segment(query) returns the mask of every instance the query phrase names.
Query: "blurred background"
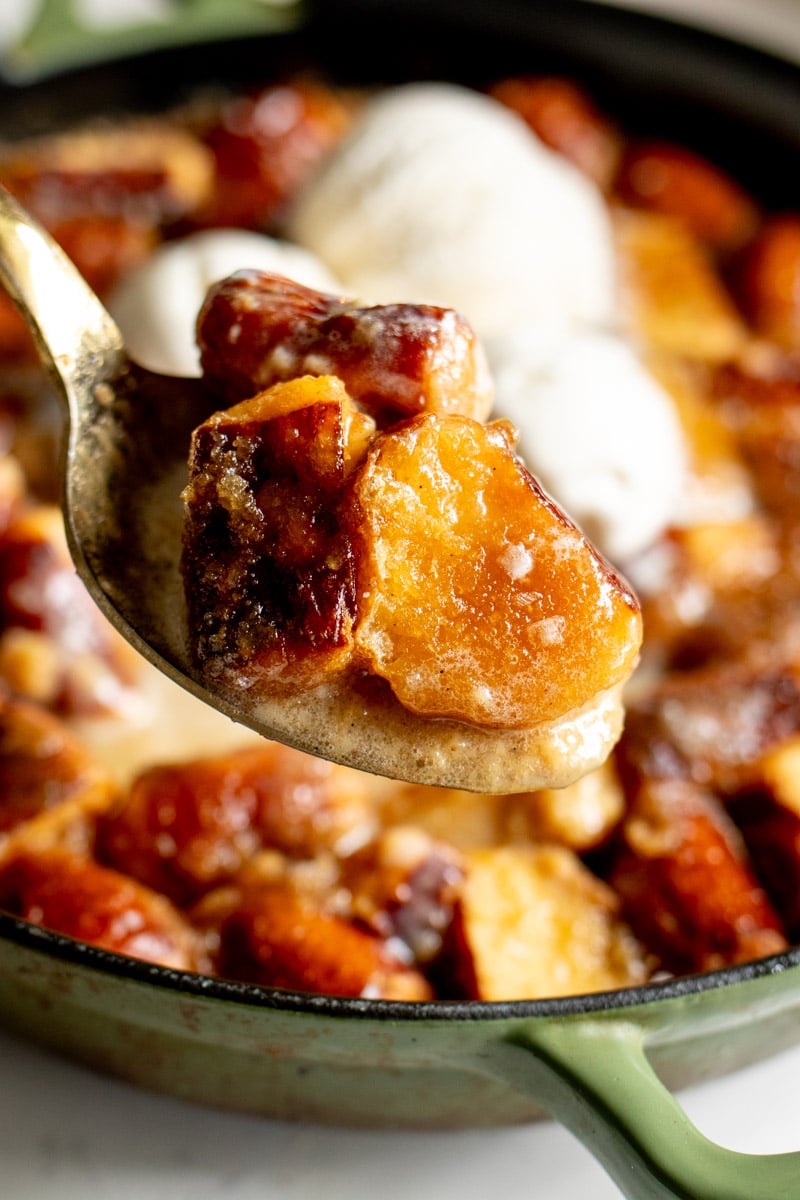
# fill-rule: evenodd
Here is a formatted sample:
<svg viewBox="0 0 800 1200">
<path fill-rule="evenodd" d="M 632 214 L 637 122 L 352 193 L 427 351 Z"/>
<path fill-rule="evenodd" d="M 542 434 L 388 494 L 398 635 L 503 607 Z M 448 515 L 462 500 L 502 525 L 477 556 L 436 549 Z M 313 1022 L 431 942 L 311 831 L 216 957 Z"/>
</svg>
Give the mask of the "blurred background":
<svg viewBox="0 0 800 1200">
<path fill-rule="evenodd" d="M 40 38 L 36 25 L 44 16 L 53 25 L 76 21 L 86 29 L 102 34 L 118 44 L 120 35 L 128 36 L 134 43 L 167 37 L 170 24 L 189 22 L 193 9 L 198 19 L 207 20 L 209 11 L 217 7 L 223 22 L 236 19 L 251 20 L 256 25 L 278 11 L 290 9 L 297 0 L 219 0 L 215 5 L 214 0 L 0 0 L 0 57 L 13 60 L 15 70 L 20 66 L 17 49 L 21 43 L 25 44 L 26 65 L 46 65 L 61 55 L 74 53 L 74 43 L 61 34 L 59 48 L 50 36 Z M 796 0 L 594 0 L 603 3 L 675 17 L 683 22 L 709 28 L 756 44 L 786 57 L 800 58 L 800 2 Z M 90 40 L 83 38 L 84 53 L 89 49 Z"/>
</svg>

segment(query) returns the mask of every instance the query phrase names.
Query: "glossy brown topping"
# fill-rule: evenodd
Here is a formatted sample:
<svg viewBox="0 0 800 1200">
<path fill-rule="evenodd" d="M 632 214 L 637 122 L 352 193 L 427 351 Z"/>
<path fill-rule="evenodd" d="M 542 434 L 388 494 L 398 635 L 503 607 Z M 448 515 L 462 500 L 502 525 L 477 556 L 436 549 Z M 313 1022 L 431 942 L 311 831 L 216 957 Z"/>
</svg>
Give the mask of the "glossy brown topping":
<svg viewBox="0 0 800 1200">
<path fill-rule="evenodd" d="M 616 892 L 623 898 L 625 915 L 645 944 L 657 954 L 661 967 L 674 972 L 703 971 L 777 952 L 787 947 L 780 921 L 755 874 L 739 831 L 712 795 L 691 782 L 674 780 L 643 787 L 631 807 L 622 828 L 622 848 L 609 875 Z"/>
<path fill-rule="evenodd" d="M 286 205 L 347 129 L 350 119 L 349 106 L 336 91 L 313 79 L 295 79 L 257 89 L 250 94 L 230 96 L 206 120 L 200 121 L 198 131 L 213 158 L 215 179 L 212 194 L 191 220 L 197 225 L 269 229 L 285 214 Z"/>
<path fill-rule="evenodd" d="M 160 241 L 160 228 L 183 217 L 207 198 L 213 181 L 212 156 L 189 130 L 165 120 L 134 118 L 0 147 L 0 181 L 45 227 L 61 245 L 96 292 L 104 297 L 124 272 L 142 262 Z M 13 350 L 30 353 L 32 343 L 22 335 L 18 316 L 10 310 L 0 326 L 0 338 Z"/>
<path fill-rule="evenodd" d="M 208 196 L 212 183 L 211 157 L 196 137 L 178 123 L 160 119 L 137 118 L 112 124 L 104 122 L 86 128 L 4 146 L 0 152 L 0 181 L 49 228 L 51 222 L 92 215 L 119 216 L 151 225 L 176 219 L 194 208 Z"/>
<path fill-rule="evenodd" d="M 357 846 L 371 836 L 374 820 L 358 773 L 266 740 L 253 747 L 218 757 L 152 767 L 135 778 L 124 802 L 98 823 L 98 856 L 180 903 L 191 901 L 209 889 L 228 881 L 264 846 L 301 858 Z"/>
<path fill-rule="evenodd" d="M 517 76 L 501 80 L 490 88 L 490 95 L 521 116 L 540 140 L 572 162 L 602 188 L 609 188 L 616 172 L 622 139 L 614 124 L 596 105 L 590 95 L 573 80 L 555 76 Z"/>
<path fill-rule="evenodd" d="M 339 914 L 327 910 L 322 903 L 284 880 L 270 880 L 241 888 L 230 910 L 218 924 L 216 966 L 221 975 L 274 987 L 347 996 L 411 1000 L 431 999 L 432 991 L 424 977 L 400 958 L 386 942 Z"/>
<path fill-rule="evenodd" d="M 800 678 L 796 667 L 786 664 L 750 664 L 746 662 L 715 664 L 674 676 L 628 707 L 625 731 L 616 755 L 630 797 L 650 780 L 690 780 L 728 794 L 744 788 L 760 757 L 800 731 Z"/>
<path fill-rule="evenodd" d="M 164 897 L 140 885 L 125 875 L 99 865 L 92 859 L 57 849 L 32 854 L 20 853 L 0 873 L 0 907 L 32 923 L 108 950 L 183 970 L 197 969 L 200 943 L 191 927 Z"/>
<path fill-rule="evenodd" d="M 99 788 L 110 794 L 109 780 L 79 740 L 64 723 L 38 706 L 3 694 L 0 698 L 0 834 L 8 833 L 24 823 Z"/>
<path fill-rule="evenodd" d="M 343 381 L 351 398 L 382 424 L 422 411 L 459 412 L 482 419 L 488 415 L 492 400 L 492 389 L 482 347 L 468 322 L 453 310 L 419 304 L 396 304 L 365 307 L 354 301 L 318 292 L 278 275 L 245 269 L 211 287 L 198 319 L 197 332 L 204 375 L 218 394 L 231 402 L 249 397 L 277 382 L 307 375 L 334 375 Z"/>
<path fill-rule="evenodd" d="M 193 643 L 199 660 L 284 682 L 309 684 L 340 668 L 350 654 L 356 605 L 353 548 L 338 511 L 352 442 L 361 425 L 339 381 L 328 377 L 289 382 L 208 420 L 194 435 L 186 502 L 184 570 Z"/>
<path fill-rule="evenodd" d="M 681 146 L 663 142 L 636 142 L 627 147 L 614 185 L 616 194 L 625 202 L 638 208 L 678 218 L 697 236 L 716 250 L 728 253 L 745 245 L 756 231 L 759 215 L 755 202 L 728 174 L 704 157 Z"/>
</svg>

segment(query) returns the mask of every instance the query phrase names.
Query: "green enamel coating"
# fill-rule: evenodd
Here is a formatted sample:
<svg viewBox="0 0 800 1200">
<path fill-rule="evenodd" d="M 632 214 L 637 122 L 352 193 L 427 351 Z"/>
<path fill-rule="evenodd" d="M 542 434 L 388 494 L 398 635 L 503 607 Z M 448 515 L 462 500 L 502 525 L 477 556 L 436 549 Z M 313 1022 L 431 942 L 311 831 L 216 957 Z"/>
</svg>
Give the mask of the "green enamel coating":
<svg viewBox="0 0 800 1200">
<path fill-rule="evenodd" d="M 601 1031 L 591 1026 L 536 1030 L 527 1042 L 538 1066 L 534 1071 L 536 1094 L 547 1106 L 549 1111 L 591 1150 L 630 1200 L 791 1200 L 800 1196 L 800 1153 L 758 1156 L 736 1153 L 711 1142 L 694 1127 L 674 1097 L 662 1084 L 646 1055 L 646 1034 L 637 1021 Z M 530 1061 L 522 1069 L 530 1072 Z M 539 1073 L 548 1072 L 546 1081 Z"/>
<path fill-rule="evenodd" d="M 305 16 L 302 0 L 186 0 L 174 6 L 168 19 L 141 20 L 99 27 L 86 24 L 76 0 L 43 0 L 32 25 L 3 58 L 3 72 L 16 81 L 26 81 L 97 61 L 107 61 L 142 52 L 206 41 L 282 32 L 295 28 Z"/>
<path fill-rule="evenodd" d="M 539 1004 L 418 1006 L 295 997 L 182 977 L 92 952 L 73 951 L 64 939 L 41 938 L 37 930 L 27 938 L 0 938 L 0 1019 L 7 1027 L 96 1068 L 139 1085 L 191 1101 L 275 1118 L 367 1127 L 437 1129 L 505 1125 L 552 1114 L 588 1146 L 631 1200 L 783 1200 L 800 1196 L 800 1155 L 753 1157 L 733 1153 L 711 1143 L 694 1128 L 662 1080 L 682 1087 L 771 1054 L 795 1042 L 800 1010 L 800 966 L 785 958 L 732 982 L 730 973 L 714 981 Z"/>
</svg>

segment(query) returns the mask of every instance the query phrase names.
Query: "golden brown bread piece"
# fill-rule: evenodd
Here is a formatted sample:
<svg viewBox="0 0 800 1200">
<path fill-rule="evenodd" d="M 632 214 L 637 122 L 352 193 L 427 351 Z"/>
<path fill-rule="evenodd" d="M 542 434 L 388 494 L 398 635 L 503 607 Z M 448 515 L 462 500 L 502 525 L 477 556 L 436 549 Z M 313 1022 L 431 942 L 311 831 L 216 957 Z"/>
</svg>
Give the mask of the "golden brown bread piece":
<svg viewBox="0 0 800 1200">
<path fill-rule="evenodd" d="M 748 337 L 746 325 L 716 269 L 711 252 L 678 218 L 624 207 L 614 212 L 614 229 L 619 265 L 623 315 L 632 334 L 654 350 L 706 361 L 724 361 L 736 356 Z"/>
<path fill-rule="evenodd" d="M 747 788 L 765 754 L 800 731 L 800 671 L 795 664 L 777 661 L 765 664 L 740 661 L 713 663 L 693 671 L 675 672 L 628 706 L 625 731 L 616 750 L 615 759 L 629 802 L 635 802 L 640 788 L 659 781 L 695 781 L 725 796 Z"/>
<path fill-rule="evenodd" d="M 636 141 L 627 144 L 614 184 L 614 193 L 625 205 L 679 219 L 697 238 L 719 253 L 728 254 L 743 247 L 755 234 L 760 215 L 756 203 L 734 179 L 706 158 L 682 146 L 662 141 Z"/>
<path fill-rule="evenodd" d="M 109 776 L 62 721 L 39 706 L 3 693 L 0 697 L 0 861 L 6 860 L 20 846 L 32 852 L 61 844 L 83 849 L 92 844 L 95 819 L 113 803 L 116 793 Z"/>
<path fill-rule="evenodd" d="M 616 174 L 622 143 L 621 134 L 610 119 L 595 104 L 590 94 L 572 79 L 556 76 L 515 76 L 502 79 L 489 88 L 489 94 L 522 117 L 540 140 L 569 160 L 605 191 L 609 188 Z"/>
<path fill-rule="evenodd" d="M 222 756 L 151 767 L 135 777 L 125 798 L 99 822 L 97 854 L 103 860 L 182 904 L 234 877 L 244 864 L 265 845 L 301 859 L 324 853 L 352 851 L 373 836 L 376 822 L 362 777 L 356 771 L 308 756 L 283 745 L 264 741 L 240 751 Z"/>
<path fill-rule="evenodd" d="M 0 181 L 46 225 L 76 217 L 111 215 L 154 226 L 185 216 L 208 197 L 213 181 L 213 157 L 196 136 L 176 120 L 135 116 L 122 121 L 96 121 L 80 128 L 0 146 Z"/>
<path fill-rule="evenodd" d="M 683 778 L 645 783 L 638 792 L 622 828 L 621 847 L 608 877 L 624 903 L 623 913 L 647 948 L 657 955 L 662 968 L 675 973 L 711 970 L 781 951 L 788 945 L 780 920 L 757 879 L 739 831 L 710 792 Z"/>
<path fill-rule="evenodd" d="M 561 846 L 496 847 L 467 854 L 464 883 L 459 891 L 453 922 L 447 935 L 442 968 L 450 986 L 466 998 L 495 1001 L 572 994 L 623 987 L 643 982 L 646 976 L 645 953 L 619 914 L 619 901 L 610 888 L 585 869 L 577 857 Z"/>
<path fill-rule="evenodd" d="M 384 940 L 331 909 L 319 897 L 286 877 L 249 882 L 209 895 L 193 913 L 193 920 L 213 936 L 215 972 L 223 976 L 271 987 L 346 996 L 410 1000 L 432 999 L 433 991 L 422 975 L 396 954 Z"/>
<path fill-rule="evenodd" d="M 508 837 L 565 846 L 579 854 L 585 854 L 603 845 L 609 839 L 625 812 L 625 798 L 611 757 L 595 770 L 563 789 L 546 789 L 518 795 L 512 799 Z"/>
<path fill-rule="evenodd" d="M 181 970 L 195 970 L 207 967 L 200 939 L 185 919 L 166 898 L 135 882 L 124 874 L 99 865 L 92 858 L 60 848 L 22 850 L 11 857 L 0 871 L 0 908 L 34 924 L 111 951 Z"/>
<path fill-rule="evenodd" d="M 348 698 L 356 710 L 366 694 L 381 710 L 382 730 L 369 732 L 399 756 L 410 733 L 418 756 L 427 737 L 441 759 L 425 782 L 453 783 L 440 761 L 455 751 L 455 739 L 475 745 L 469 768 L 508 735 L 504 758 L 527 754 L 510 785 L 503 767 L 454 776 L 472 779 L 475 790 L 516 790 L 567 783 L 603 760 L 618 733 L 607 720 L 619 702 L 618 691 L 636 664 L 641 636 L 639 605 L 627 586 L 544 493 L 513 451 L 513 428 L 502 422 L 488 426 L 456 414 L 421 413 L 373 435 L 338 379 L 322 375 L 285 382 L 208 419 L 194 434 L 187 490 L 183 565 L 191 642 L 198 662 L 213 686 L 243 696 L 242 683 L 257 697 L 307 700 L 316 687 L 328 689 L 321 706 Z M 372 770 L 403 776 L 395 762 L 379 757 Z M 495 734 L 490 745 L 472 732 Z M 593 729 L 575 726 L 587 717 Z"/>
<path fill-rule="evenodd" d="M 161 240 L 163 228 L 183 217 L 208 198 L 213 182 L 213 156 L 191 132 L 177 121 L 162 117 L 133 117 L 113 122 L 104 121 L 43 137 L 0 145 L 0 180 L 57 240 L 96 292 L 104 297 L 126 271 L 142 262 Z M 33 343 L 19 328 L 21 318 L 9 311 L 6 297 L 0 307 L 0 343 L 21 356 L 31 353 Z"/>
<path fill-rule="evenodd" d="M 214 167 L 212 191 L 198 210 L 191 213 L 191 227 L 216 226 L 272 230 L 279 223 L 294 195 L 343 135 L 350 123 L 350 104 L 341 93 L 312 78 L 294 78 L 226 97 L 194 118 L 197 133 L 212 157 Z"/>
</svg>

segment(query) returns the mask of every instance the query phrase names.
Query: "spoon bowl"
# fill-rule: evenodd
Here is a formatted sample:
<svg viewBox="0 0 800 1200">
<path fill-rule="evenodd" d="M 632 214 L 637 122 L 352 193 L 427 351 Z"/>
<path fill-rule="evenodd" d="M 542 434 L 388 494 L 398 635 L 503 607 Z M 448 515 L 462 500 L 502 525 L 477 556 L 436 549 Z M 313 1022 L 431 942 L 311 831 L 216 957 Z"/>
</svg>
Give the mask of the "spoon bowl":
<svg viewBox="0 0 800 1200">
<path fill-rule="evenodd" d="M 202 380 L 160 375 L 143 368 L 127 355 L 119 328 L 63 251 L 6 190 L 0 188 L 0 278 L 30 325 L 42 357 L 67 405 L 68 424 L 63 463 L 63 506 L 68 543 L 78 574 L 109 621 L 139 653 L 175 682 L 227 716 L 265 736 L 307 752 L 372 773 L 409 781 L 492 793 L 517 792 L 544 786 L 562 786 L 602 763 L 620 733 L 622 716 L 619 689 L 612 689 L 565 718 L 524 730 L 483 729 L 452 720 L 422 718 L 408 711 L 375 679 L 321 686 L 296 696 L 265 699 L 242 688 L 235 692 L 211 687 L 191 658 L 181 569 L 183 506 L 192 431 L 221 405 Z"/>
</svg>

